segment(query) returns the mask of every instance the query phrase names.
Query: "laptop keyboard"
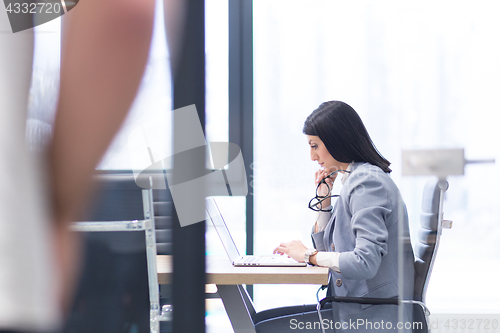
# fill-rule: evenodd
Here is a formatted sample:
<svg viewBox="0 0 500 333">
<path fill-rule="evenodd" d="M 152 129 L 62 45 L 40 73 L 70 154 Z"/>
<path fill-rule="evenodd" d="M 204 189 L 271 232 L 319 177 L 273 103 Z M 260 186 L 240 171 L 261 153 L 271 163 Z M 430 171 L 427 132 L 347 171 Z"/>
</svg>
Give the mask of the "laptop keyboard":
<svg viewBox="0 0 500 333">
<path fill-rule="evenodd" d="M 249 263 L 260 261 L 258 260 L 262 258 L 254 257 L 246 257 L 244 261 L 242 262 Z"/>
<path fill-rule="evenodd" d="M 281 263 L 294 262 L 293 260 L 287 257 L 275 256 L 267 256 L 263 257 L 257 256 L 246 256 L 242 261 L 243 264 L 254 265 L 261 263 Z"/>
</svg>

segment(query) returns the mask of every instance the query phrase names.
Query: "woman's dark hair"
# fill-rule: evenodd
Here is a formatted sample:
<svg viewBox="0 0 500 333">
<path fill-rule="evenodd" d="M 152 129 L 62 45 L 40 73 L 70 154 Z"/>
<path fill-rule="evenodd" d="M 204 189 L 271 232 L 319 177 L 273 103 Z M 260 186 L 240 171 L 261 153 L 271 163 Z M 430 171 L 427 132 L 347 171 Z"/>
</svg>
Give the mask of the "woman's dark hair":
<svg viewBox="0 0 500 333">
<path fill-rule="evenodd" d="M 388 173 L 392 171 L 389 167 L 391 163 L 381 155 L 373 143 L 361 119 L 354 109 L 346 103 L 339 101 L 331 101 L 323 103 L 307 117 L 303 129 L 304 134 L 309 135 L 318 136 L 325 145 L 331 156 L 336 160 L 343 163 L 358 162 L 368 162 L 381 168 L 384 172 Z"/>
</svg>

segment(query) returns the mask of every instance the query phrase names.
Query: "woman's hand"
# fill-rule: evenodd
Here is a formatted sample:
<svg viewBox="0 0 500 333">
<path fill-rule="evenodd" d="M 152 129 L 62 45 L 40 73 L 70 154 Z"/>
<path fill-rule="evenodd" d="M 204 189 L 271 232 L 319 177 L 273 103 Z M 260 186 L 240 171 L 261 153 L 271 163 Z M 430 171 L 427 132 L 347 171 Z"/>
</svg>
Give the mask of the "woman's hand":
<svg viewBox="0 0 500 333">
<path fill-rule="evenodd" d="M 328 189 L 332 190 L 331 189 L 333 185 L 333 181 L 336 177 L 337 173 L 335 173 L 332 177 L 325 179 L 325 181 L 328 185 L 328 187 L 325 183 L 321 184 L 317 192 L 319 196 L 326 196 L 330 194 Z M 328 173 L 324 169 L 320 169 L 315 172 L 315 185 L 318 186 L 318 185 L 322 179 L 328 175 Z M 331 204 L 331 198 L 327 198 L 317 207 L 323 209 L 329 207 Z"/>
<path fill-rule="evenodd" d="M 291 258 L 299 262 L 304 262 L 305 250 L 306 252 L 307 247 L 303 245 L 303 243 L 299 240 L 294 240 L 290 242 L 284 242 L 279 245 L 273 252 L 275 254 L 281 254 L 281 255 L 285 254 L 289 256 Z"/>
</svg>

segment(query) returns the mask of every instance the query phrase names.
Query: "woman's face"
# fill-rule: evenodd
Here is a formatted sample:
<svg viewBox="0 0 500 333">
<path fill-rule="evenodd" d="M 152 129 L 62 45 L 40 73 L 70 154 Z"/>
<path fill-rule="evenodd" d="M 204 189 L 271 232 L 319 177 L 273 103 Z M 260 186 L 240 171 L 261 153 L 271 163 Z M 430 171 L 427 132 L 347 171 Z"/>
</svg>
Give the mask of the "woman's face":
<svg viewBox="0 0 500 333">
<path fill-rule="evenodd" d="M 338 170 L 345 170 L 347 163 L 342 163 L 336 160 L 331 156 L 323 142 L 322 142 L 318 136 L 307 135 L 307 139 L 310 147 L 311 156 L 311 160 L 317 161 L 320 166 L 328 173 Z"/>
</svg>

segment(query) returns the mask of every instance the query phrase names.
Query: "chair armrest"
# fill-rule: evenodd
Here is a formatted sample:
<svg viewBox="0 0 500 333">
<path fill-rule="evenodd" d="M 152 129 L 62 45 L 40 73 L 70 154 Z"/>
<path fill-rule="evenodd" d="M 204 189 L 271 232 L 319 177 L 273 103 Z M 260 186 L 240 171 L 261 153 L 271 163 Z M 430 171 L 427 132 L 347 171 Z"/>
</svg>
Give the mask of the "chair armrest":
<svg viewBox="0 0 500 333">
<path fill-rule="evenodd" d="M 399 299 L 395 298 L 374 298 L 352 297 L 328 296 L 319 301 L 317 306 L 317 310 L 320 310 L 326 303 L 335 302 L 353 303 L 362 304 L 375 304 L 373 305 L 382 304 L 399 305 L 400 303 Z M 415 304 L 420 306 L 424 312 L 425 316 L 429 316 L 430 312 L 423 302 L 418 301 L 414 300 L 402 300 L 401 303 Z"/>
<path fill-rule="evenodd" d="M 360 304 L 385 304 L 398 305 L 400 301 L 396 298 L 374 298 L 352 297 L 330 296 L 329 296 L 322 299 L 318 304 L 321 309 L 326 303 L 333 302 L 355 303 Z"/>
</svg>

